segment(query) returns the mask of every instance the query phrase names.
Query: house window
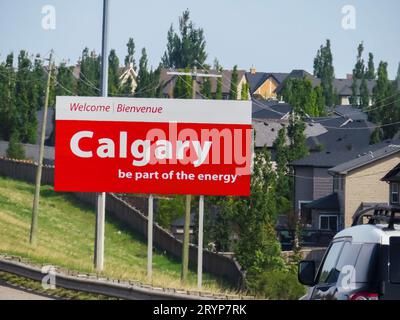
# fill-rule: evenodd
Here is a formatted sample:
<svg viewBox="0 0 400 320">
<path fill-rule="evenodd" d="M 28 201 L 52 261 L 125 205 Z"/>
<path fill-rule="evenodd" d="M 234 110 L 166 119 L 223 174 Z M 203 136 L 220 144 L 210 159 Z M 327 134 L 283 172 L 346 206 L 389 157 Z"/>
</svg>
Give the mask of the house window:
<svg viewBox="0 0 400 320">
<path fill-rule="evenodd" d="M 338 216 L 336 215 L 320 215 L 319 220 L 319 229 L 322 230 L 333 231 L 337 231 L 338 229 Z"/>
<path fill-rule="evenodd" d="M 395 204 L 399 203 L 399 184 L 397 183 L 391 183 L 390 186 L 391 192 L 391 196 L 390 200 L 392 204 Z"/>
</svg>

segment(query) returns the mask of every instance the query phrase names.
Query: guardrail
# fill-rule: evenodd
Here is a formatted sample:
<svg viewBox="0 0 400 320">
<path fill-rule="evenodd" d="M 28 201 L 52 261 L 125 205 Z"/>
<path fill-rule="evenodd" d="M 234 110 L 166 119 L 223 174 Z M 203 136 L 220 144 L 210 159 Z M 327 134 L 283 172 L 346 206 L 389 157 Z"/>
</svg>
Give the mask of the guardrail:
<svg viewBox="0 0 400 320">
<path fill-rule="evenodd" d="M 158 288 L 136 282 L 115 280 L 107 278 L 103 278 L 93 275 L 75 273 L 68 270 L 61 272 L 56 269 L 55 278 L 57 287 L 89 293 L 130 300 L 218 300 L 237 299 L 244 298 L 236 295 L 219 294 L 199 291 L 187 291 L 170 288 Z M 10 273 L 22 277 L 37 281 L 41 281 L 45 275 L 40 267 L 29 264 L 17 257 L 5 256 L 0 256 L 0 271 Z M 247 300 L 253 297 L 246 297 Z"/>
</svg>

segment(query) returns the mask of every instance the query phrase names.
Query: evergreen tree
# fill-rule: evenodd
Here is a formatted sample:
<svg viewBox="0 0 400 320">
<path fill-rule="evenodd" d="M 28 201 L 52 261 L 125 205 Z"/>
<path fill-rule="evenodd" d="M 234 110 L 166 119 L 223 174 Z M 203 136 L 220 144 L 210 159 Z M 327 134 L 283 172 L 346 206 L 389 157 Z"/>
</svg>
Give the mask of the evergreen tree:
<svg viewBox="0 0 400 320">
<path fill-rule="evenodd" d="M 399 84 L 400 82 L 400 64 L 399 62 L 396 76 L 396 80 Z"/>
<path fill-rule="evenodd" d="M 135 44 L 133 38 L 129 38 L 127 45 L 127 54 L 125 58 L 125 66 L 128 67 L 132 64 L 133 68 L 136 69 L 135 58 L 134 60 L 135 48 Z"/>
<path fill-rule="evenodd" d="M 179 36 L 174 30 L 172 24 L 168 32 L 167 39 L 167 47 L 162 59 L 162 63 L 165 68 L 192 68 L 196 66 L 202 67 L 207 57 L 205 50 L 206 41 L 205 43 L 203 28 L 196 28 L 190 18 L 190 14 L 188 10 L 185 10 L 179 20 Z"/>
<path fill-rule="evenodd" d="M 108 57 L 108 92 L 110 96 L 114 96 L 118 95 L 119 91 L 119 77 L 120 73 L 119 68 L 119 59 L 114 49 L 112 49 Z"/>
<path fill-rule="evenodd" d="M 367 68 L 365 75 L 365 76 L 368 80 L 372 80 L 375 79 L 375 73 L 374 58 L 373 54 L 370 51 L 369 56 Z"/>
<path fill-rule="evenodd" d="M 237 90 L 238 86 L 238 78 L 237 65 L 235 65 L 232 72 L 231 77 L 231 82 L 229 95 L 229 99 L 232 100 L 237 100 L 238 98 L 238 94 Z"/>
<path fill-rule="evenodd" d="M 223 82 L 222 78 L 217 78 L 217 83 L 216 90 L 215 99 L 220 100 L 222 100 L 223 97 L 222 92 L 222 80 Z"/>
</svg>

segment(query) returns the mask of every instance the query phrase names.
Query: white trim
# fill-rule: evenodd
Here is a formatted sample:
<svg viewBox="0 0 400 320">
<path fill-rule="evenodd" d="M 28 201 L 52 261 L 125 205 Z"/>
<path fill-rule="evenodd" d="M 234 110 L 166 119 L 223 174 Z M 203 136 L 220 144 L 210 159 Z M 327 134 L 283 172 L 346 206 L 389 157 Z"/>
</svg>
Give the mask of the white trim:
<svg viewBox="0 0 400 320">
<path fill-rule="evenodd" d="M 160 122 L 197 123 L 226 124 L 240 124 L 251 125 L 251 101 L 233 101 L 189 99 L 163 99 L 143 98 L 97 97 L 57 96 L 56 101 L 56 120 L 78 120 L 101 121 L 145 122 Z M 122 111 L 118 112 L 118 105 L 123 105 L 132 107 L 130 112 Z M 84 111 L 85 108 L 77 109 L 76 105 L 95 106 L 91 109 L 96 111 Z M 160 108 L 158 112 L 138 110 L 143 107 L 147 110 Z M 98 106 L 107 106 L 104 108 L 95 108 Z M 71 110 L 71 103 L 76 107 Z"/>
<path fill-rule="evenodd" d="M 322 229 L 321 224 L 321 219 L 322 217 L 326 217 L 330 218 L 331 217 L 335 217 L 336 219 L 336 231 L 340 230 L 339 229 L 339 215 L 335 214 L 320 214 L 319 217 L 319 229 L 322 230 L 332 230 L 328 228 L 329 229 Z M 329 219 L 328 222 L 329 224 Z"/>
</svg>

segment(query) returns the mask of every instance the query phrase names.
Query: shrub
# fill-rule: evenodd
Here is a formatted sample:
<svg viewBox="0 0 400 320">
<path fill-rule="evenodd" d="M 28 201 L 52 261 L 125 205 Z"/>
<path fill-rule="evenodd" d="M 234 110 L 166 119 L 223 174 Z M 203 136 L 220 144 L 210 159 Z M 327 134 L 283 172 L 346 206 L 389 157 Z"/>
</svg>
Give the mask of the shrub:
<svg viewBox="0 0 400 320">
<path fill-rule="evenodd" d="M 298 282 L 297 275 L 294 270 L 274 269 L 275 270 L 270 270 L 259 273 L 249 272 L 247 279 L 247 285 L 251 294 L 274 300 L 293 300 L 298 299 L 306 293 L 306 288 Z"/>
<path fill-rule="evenodd" d="M 17 132 L 13 132 L 10 138 L 10 139 L 7 151 L 7 156 L 8 158 L 17 159 L 25 159 L 25 152 L 22 145 L 19 140 L 19 135 Z"/>
</svg>

